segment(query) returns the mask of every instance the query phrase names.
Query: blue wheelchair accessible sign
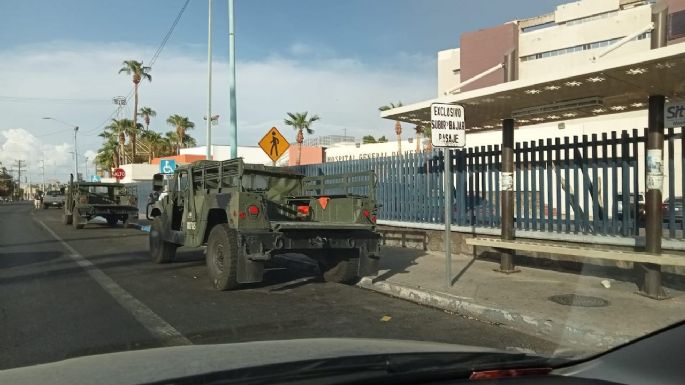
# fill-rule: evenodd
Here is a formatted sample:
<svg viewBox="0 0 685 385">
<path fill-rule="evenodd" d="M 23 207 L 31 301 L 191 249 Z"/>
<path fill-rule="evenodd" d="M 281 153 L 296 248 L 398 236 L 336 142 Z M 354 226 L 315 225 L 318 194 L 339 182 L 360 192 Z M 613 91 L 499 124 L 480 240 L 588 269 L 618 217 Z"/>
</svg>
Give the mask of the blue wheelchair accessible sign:
<svg viewBox="0 0 685 385">
<path fill-rule="evenodd" d="M 162 159 L 160 162 L 160 173 L 165 174 L 173 174 L 175 169 L 176 169 L 176 164 L 175 160 L 169 159 Z"/>
</svg>

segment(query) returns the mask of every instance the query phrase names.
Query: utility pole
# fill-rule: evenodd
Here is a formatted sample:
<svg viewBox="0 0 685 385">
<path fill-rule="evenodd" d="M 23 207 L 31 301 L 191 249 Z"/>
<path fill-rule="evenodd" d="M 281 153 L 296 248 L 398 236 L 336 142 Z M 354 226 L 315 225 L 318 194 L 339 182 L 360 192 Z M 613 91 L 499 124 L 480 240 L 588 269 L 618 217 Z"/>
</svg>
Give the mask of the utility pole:
<svg viewBox="0 0 685 385">
<path fill-rule="evenodd" d="M 23 160 L 18 160 L 17 159 L 16 164 L 18 175 L 17 182 L 18 180 L 18 190 L 21 190 L 21 174 L 22 168 L 25 164 L 25 161 Z"/>
<path fill-rule="evenodd" d="M 208 85 L 207 106 L 206 143 L 206 159 L 211 161 L 212 157 L 211 117 L 212 85 L 212 0 L 208 0 Z"/>
<path fill-rule="evenodd" d="M 229 34 L 229 112 L 230 116 L 229 121 L 229 131 L 231 151 L 231 158 L 234 159 L 238 157 L 237 117 L 236 98 L 235 56 L 235 37 L 234 4 L 234 0 L 228 0 L 228 12 Z"/>
<path fill-rule="evenodd" d="M 42 179 L 42 186 L 41 190 L 42 190 L 44 194 L 46 192 L 45 175 L 45 168 L 44 159 L 41 160 Z"/>
<path fill-rule="evenodd" d="M 50 117 L 44 117 L 41 119 L 47 120 L 51 120 L 55 121 L 64 125 L 73 127 L 74 131 L 74 173 L 75 179 L 76 177 L 78 181 L 78 161 L 77 138 L 77 132 L 79 128 L 78 126 Z M 116 104 L 116 97 L 115 99 L 114 98 Z"/>
</svg>

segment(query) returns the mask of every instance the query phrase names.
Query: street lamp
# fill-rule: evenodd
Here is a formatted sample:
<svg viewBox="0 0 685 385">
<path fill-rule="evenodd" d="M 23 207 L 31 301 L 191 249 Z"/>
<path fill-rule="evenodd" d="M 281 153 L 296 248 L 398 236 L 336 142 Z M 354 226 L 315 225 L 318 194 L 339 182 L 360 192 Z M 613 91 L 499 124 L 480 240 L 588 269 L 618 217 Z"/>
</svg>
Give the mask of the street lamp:
<svg viewBox="0 0 685 385">
<path fill-rule="evenodd" d="M 50 117 L 43 117 L 44 120 L 52 120 L 67 126 L 73 127 L 74 131 L 74 174 L 75 177 L 78 181 L 78 161 L 77 138 L 77 132 L 79 128 L 78 126 L 69 123 Z"/>
</svg>

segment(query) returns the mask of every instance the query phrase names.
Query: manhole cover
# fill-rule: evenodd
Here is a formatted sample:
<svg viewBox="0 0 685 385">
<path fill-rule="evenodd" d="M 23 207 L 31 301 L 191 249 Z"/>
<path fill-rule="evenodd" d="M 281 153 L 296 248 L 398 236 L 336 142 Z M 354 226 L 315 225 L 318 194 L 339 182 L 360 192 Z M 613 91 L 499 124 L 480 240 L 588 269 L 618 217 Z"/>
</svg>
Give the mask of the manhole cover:
<svg viewBox="0 0 685 385">
<path fill-rule="evenodd" d="M 559 304 L 568 306 L 591 307 L 604 307 L 609 305 L 609 301 L 598 297 L 577 295 L 575 294 L 564 294 L 562 295 L 557 295 L 549 297 L 549 300 Z"/>
</svg>

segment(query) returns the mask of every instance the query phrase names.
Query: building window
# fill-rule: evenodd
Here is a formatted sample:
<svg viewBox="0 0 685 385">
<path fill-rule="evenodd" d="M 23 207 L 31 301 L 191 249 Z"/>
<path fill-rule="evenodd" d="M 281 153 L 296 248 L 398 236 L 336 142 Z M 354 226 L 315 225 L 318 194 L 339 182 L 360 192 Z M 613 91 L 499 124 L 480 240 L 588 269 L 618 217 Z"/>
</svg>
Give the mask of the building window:
<svg viewBox="0 0 685 385">
<path fill-rule="evenodd" d="M 675 12 L 669 15 L 669 26 L 668 30 L 669 36 L 669 40 L 676 39 L 681 37 L 685 37 L 685 10 L 680 10 L 682 11 Z"/>
<path fill-rule="evenodd" d="M 523 62 L 551 57 L 573 53 L 588 50 L 590 50 L 607 47 L 614 44 L 624 38 L 621 37 L 617 38 L 588 43 L 575 46 L 549 51 L 528 55 L 520 57 L 520 61 Z M 646 39 L 651 37 L 651 32 L 646 32 L 633 39 L 633 41 Z"/>
</svg>

